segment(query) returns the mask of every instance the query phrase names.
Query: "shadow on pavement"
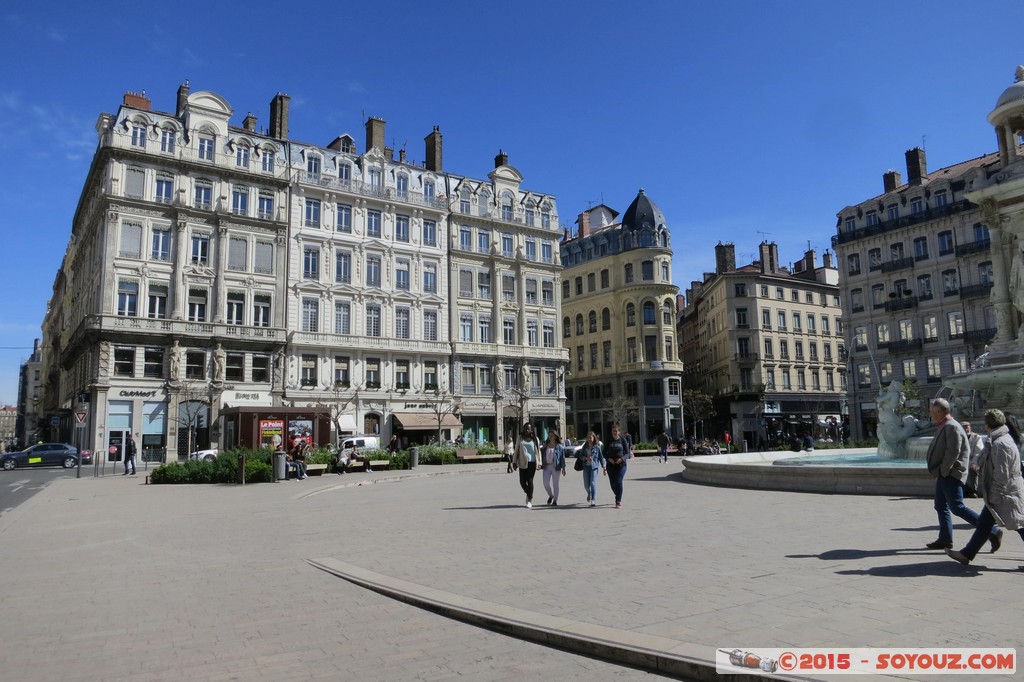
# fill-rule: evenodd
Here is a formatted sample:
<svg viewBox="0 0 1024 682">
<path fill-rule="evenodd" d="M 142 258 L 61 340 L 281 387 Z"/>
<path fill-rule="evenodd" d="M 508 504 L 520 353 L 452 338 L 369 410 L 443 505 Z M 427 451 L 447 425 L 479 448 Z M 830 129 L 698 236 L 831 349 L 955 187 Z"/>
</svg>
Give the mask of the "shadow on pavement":
<svg viewBox="0 0 1024 682">
<path fill-rule="evenodd" d="M 977 567 L 961 565 L 950 559 L 939 561 L 915 564 L 903 564 L 887 566 L 881 566 L 858 570 L 853 569 L 836 571 L 836 575 L 864 575 L 878 577 L 885 577 L 900 578 L 913 577 L 946 576 L 955 578 L 980 576 L 982 572 Z"/>
<path fill-rule="evenodd" d="M 828 550 L 819 554 L 787 555 L 787 558 L 815 558 L 827 561 L 852 560 L 888 556 L 916 555 L 937 556 L 936 551 L 920 548 L 882 549 L 877 550 L 843 549 Z"/>
</svg>

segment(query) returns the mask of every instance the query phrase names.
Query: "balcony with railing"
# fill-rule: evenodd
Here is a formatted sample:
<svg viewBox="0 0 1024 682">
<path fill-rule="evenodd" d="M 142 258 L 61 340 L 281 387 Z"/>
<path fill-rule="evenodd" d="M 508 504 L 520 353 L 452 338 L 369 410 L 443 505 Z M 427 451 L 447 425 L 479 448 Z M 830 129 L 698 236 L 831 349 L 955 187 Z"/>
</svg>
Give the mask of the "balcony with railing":
<svg viewBox="0 0 1024 682">
<path fill-rule="evenodd" d="M 885 309 L 887 312 L 891 312 L 916 308 L 918 305 L 918 297 L 914 296 L 894 296 L 885 302 Z"/>
<path fill-rule="evenodd" d="M 889 343 L 888 349 L 890 354 L 895 354 L 915 352 L 920 352 L 923 347 L 923 341 L 920 339 L 901 339 Z"/>
<path fill-rule="evenodd" d="M 756 353 L 741 353 L 743 352 L 734 354 L 734 359 L 736 363 L 743 364 L 753 364 L 757 362 L 760 356 Z"/>
<path fill-rule="evenodd" d="M 915 262 L 913 257 L 902 257 L 904 258 L 895 259 L 882 263 L 881 270 L 884 273 L 888 273 L 904 269 L 913 267 Z"/>
<path fill-rule="evenodd" d="M 982 329 L 969 330 L 964 333 L 963 338 L 965 344 L 981 344 L 990 342 L 995 336 L 997 331 L 996 328 L 986 328 Z"/>
<path fill-rule="evenodd" d="M 959 244 L 955 247 L 955 252 L 958 257 L 977 253 L 990 251 L 991 245 L 991 238 Z"/>
<path fill-rule="evenodd" d="M 875 225 L 868 226 L 851 231 L 844 231 L 832 237 L 833 244 L 843 244 L 890 232 L 910 226 L 952 215 L 978 207 L 966 199 L 941 206 L 931 208 L 905 216 L 880 222 Z"/>
<path fill-rule="evenodd" d="M 305 171 L 297 171 L 293 177 L 293 181 L 299 184 L 308 185 L 330 190 L 348 192 L 369 197 L 434 208 L 440 210 L 447 210 L 448 202 L 446 198 L 435 196 L 428 196 L 418 192 L 400 191 L 394 188 L 350 179 L 343 179 L 336 176 L 324 173 L 313 173 Z"/>
<path fill-rule="evenodd" d="M 977 284 L 964 286 L 960 286 L 959 293 L 961 299 L 975 298 L 987 296 L 993 287 L 993 283 L 991 282 Z"/>
<path fill-rule="evenodd" d="M 199 322 L 161 318 L 136 317 L 111 315 L 92 315 L 86 319 L 85 324 L 87 328 L 104 332 L 108 331 L 126 333 L 151 334 L 157 336 L 205 337 L 207 343 L 213 337 L 228 337 L 266 341 L 284 341 L 286 333 L 284 329 L 271 327 L 259 327 L 207 322 Z"/>
</svg>

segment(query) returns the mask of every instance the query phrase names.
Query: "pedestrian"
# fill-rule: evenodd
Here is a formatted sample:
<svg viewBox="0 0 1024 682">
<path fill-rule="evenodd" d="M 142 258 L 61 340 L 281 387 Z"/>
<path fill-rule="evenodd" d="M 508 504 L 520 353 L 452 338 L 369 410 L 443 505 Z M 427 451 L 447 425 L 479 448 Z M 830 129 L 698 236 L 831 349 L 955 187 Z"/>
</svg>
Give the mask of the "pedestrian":
<svg viewBox="0 0 1024 682">
<path fill-rule="evenodd" d="M 584 462 L 582 470 L 584 487 L 587 492 L 587 501 L 592 508 L 596 505 L 596 489 L 597 471 L 599 467 L 607 476 L 606 462 L 596 434 L 592 430 L 587 435 L 582 447 L 577 450 L 576 457 Z"/>
<path fill-rule="evenodd" d="M 513 472 L 515 457 L 515 443 L 512 435 L 508 435 L 504 450 L 505 457 L 507 461 L 507 473 L 511 473 Z"/>
<path fill-rule="evenodd" d="M 657 443 L 659 450 L 659 458 L 660 462 L 664 463 L 668 461 L 668 451 L 670 440 L 666 433 L 662 431 L 657 438 Z"/>
<path fill-rule="evenodd" d="M 807 452 L 814 452 L 814 441 L 813 437 L 810 432 L 805 432 L 802 441 L 802 449 Z"/>
<path fill-rule="evenodd" d="M 533 431 L 532 425 L 527 423 L 522 428 L 516 451 L 516 462 L 518 466 L 520 485 L 526 496 L 526 508 L 532 508 L 532 500 L 534 489 L 534 478 L 540 456 L 540 443 Z"/>
<path fill-rule="evenodd" d="M 978 482 L 978 460 L 983 448 L 982 437 L 978 434 L 973 432 L 970 422 L 965 420 L 960 423 L 967 437 L 970 455 L 969 456 L 969 469 L 967 479 L 965 483 L 964 492 L 965 496 L 970 497 L 980 497 Z"/>
<path fill-rule="evenodd" d="M 939 537 L 925 546 L 930 549 L 951 549 L 953 528 L 952 516 L 956 515 L 977 528 L 980 516 L 964 504 L 963 494 L 969 466 L 969 444 L 964 430 L 957 421 L 952 418 L 948 401 L 940 398 L 932 400 L 929 412 L 937 430 L 927 451 L 927 465 L 929 473 L 936 477 L 934 507 L 938 515 Z M 1001 543 L 1001 531 L 993 528 L 988 536 L 995 549 Z"/>
<path fill-rule="evenodd" d="M 994 538 L 989 534 L 996 524 L 1015 531 L 1024 539 L 1024 478 L 1021 473 L 1020 452 L 1007 427 L 1006 416 L 1001 410 L 993 409 L 986 412 L 984 422 L 989 438 L 978 460 L 980 494 L 986 500 L 973 535 L 965 547 L 958 551 L 946 550 L 950 557 L 965 565 L 971 562 L 985 542 L 991 538 L 993 553 L 1001 546 L 1002 531 Z"/>
<path fill-rule="evenodd" d="M 393 455 L 398 452 L 400 448 L 398 436 L 397 435 L 393 435 L 389 443 L 388 448 L 388 452 Z"/>
<path fill-rule="evenodd" d="M 566 475 L 564 450 L 561 438 L 557 431 L 552 430 L 548 432 L 548 437 L 542 448 L 542 480 L 545 490 L 549 496 L 547 502 L 548 506 L 557 506 L 560 478 Z"/>
<path fill-rule="evenodd" d="M 627 462 L 632 456 L 632 449 L 629 439 L 622 434 L 618 424 L 613 424 L 611 431 L 611 438 L 605 446 L 604 453 L 609 480 L 615 499 L 615 508 L 621 508 L 621 503 L 623 492 L 623 483 L 627 468 Z"/>
<path fill-rule="evenodd" d="M 130 432 L 126 434 L 126 439 L 124 449 L 124 471 L 122 475 L 135 475 L 136 473 L 135 461 L 136 453 L 136 446 L 131 433 Z"/>
<path fill-rule="evenodd" d="M 295 464 L 296 472 L 296 480 L 303 480 L 307 478 L 306 467 L 306 453 L 304 441 L 297 441 L 293 448 L 291 456 L 292 460 Z"/>
</svg>

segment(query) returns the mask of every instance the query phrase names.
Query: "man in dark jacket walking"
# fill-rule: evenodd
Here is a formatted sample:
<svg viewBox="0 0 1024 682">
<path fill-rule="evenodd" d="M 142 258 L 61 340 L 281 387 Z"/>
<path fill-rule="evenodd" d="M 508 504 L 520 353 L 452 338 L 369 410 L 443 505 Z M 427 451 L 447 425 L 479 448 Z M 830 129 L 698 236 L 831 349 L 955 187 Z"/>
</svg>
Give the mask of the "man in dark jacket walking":
<svg viewBox="0 0 1024 682">
<path fill-rule="evenodd" d="M 126 436 L 124 451 L 124 473 L 121 475 L 128 475 L 130 466 L 130 474 L 135 476 L 136 472 L 135 462 L 136 452 L 136 445 L 130 432 Z"/>
</svg>

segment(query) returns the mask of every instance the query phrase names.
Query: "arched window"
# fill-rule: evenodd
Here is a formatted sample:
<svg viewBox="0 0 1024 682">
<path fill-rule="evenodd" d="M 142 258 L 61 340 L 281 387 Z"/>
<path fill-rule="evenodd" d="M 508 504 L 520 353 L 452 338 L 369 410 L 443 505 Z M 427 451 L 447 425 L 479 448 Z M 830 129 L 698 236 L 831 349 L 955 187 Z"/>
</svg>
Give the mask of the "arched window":
<svg viewBox="0 0 1024 682">
<path fill-rule="evenodd" d="M 588 326 L 590 332 L 593 333 L 597 332 L 597 313 L 594 311 L 590 311 L 588 318 L 589 325 Z"/>
<path fill-rule="evenodd" d="M 648 325 L 656 324 L 656 314 L 655 303 L 648 301 L 643 304 L 643 324 Z"/>
<path fill-rule="evenodd" d="M 631 283 L 633 280 L 633 266 L 630 262 L 624 265 L 624 277 L 626 283 Z"/>
<path fill-rule="evenodd" d="M 501 200 L 501 219 L 507 221 L 513 221 L 513 195 L 507 190 L 502 193 Z"/>
<path fill-rule="evenodd" d="M 602 330 L 609 330 L 611 325 L 610 324 L 610 311 L 607 307 L 602 310 Z"/>
<path fill-rule="evenodd" d="M 628 303 L 626 307 L 626 326 L 635 326 L 636 322 L 635 317 L 635 307 L 633 303 Z"/>
<path fill-rule="evenodd" d="M 669 326 L 674 326 L 673 313 L 674 310 L 671 301 L 666 300 L 663 305 L 663 324 Z"/>
<path fill-rule="evenodd" d="M 479 194 L 479 215 L 485 217 L 490 215 L 491 201 L 489 192 L 486 190 L 482 190 Z"/>
<path fill-rule="evenodd" d="M 584 319 L 582 314 L 577 314 L 576 319 L 576 335 L 582 335 L 584 332 Z"/>
<path fill-rule="evenodd" d="M 571 322 L 570 317 L 566 316 L 563 321 L 563 337 L 568 339 L 571 335 Z"/>
</svg>

